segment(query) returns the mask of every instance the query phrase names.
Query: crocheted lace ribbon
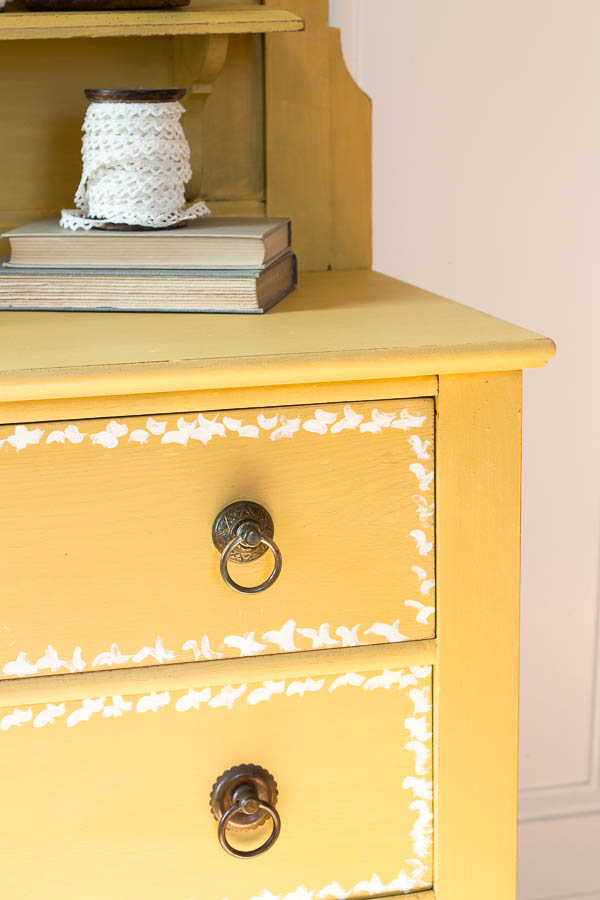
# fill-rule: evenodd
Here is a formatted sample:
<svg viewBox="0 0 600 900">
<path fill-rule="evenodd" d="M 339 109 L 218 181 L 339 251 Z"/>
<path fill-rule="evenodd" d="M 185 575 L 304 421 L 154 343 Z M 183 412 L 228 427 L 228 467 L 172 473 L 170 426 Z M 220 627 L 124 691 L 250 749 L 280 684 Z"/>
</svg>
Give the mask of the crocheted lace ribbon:
<svg viewBox="0 0 600 900">
<path fill-rule="evenodd" d="M 209 210 L 202 199 L 186 205 L 184 189 L 192 174 L 190 163 L 190 149 L 179 120 L 185 108 L 178 102 L 152 103 L 92 103 L 88 107 L 83 125 L 82 157 L 83 165 L 81 180 L 75 196 L 76 210 L 63 210 L 60 223 L 63 228 L 88 230 L 101 224 L 124 224 L 160 228 L 209 214 Z"/>
</svg>

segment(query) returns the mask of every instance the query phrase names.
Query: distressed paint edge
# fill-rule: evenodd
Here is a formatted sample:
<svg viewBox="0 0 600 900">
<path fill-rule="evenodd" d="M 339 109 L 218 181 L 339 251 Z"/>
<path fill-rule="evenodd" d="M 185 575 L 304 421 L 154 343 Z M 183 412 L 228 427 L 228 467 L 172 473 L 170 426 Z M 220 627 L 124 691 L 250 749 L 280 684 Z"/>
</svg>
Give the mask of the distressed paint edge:
<svg viewBox="0 0 600 900">
<path fill-rule="evenodd" d="M 555 343 L 547 338 L 531 338 L 520 342 L 445 346 L 440 350 L 430 346 L 395 353 L 389 349 L 332 353 L 306 353 L 257 357 L 222 358 L 191 360 L 169 363 L 128 363 L 58 369 L 6 371 L 0 373 L 4 401 L 18 401 L 125 395 L 197 390 L 219 390 L 240 388 L 339 382 L 351 368 L 354 381 L 423 376 L 513 371 L 517 369 L 542 367 L 555 355 Z"/>
<path fill-rule="evenodd" d="M 385 900 L 406 900 L 406 898 L 414 897 L 417 900 L 437 900 L 435 890 L 420 890 L 401 893 L 384 894 Z M 596 900 L 596 894 L 590 895 L 589 900 Z M 572 898 L 564 898 L 564 900 L 579 900 L 579 898 Z M 581 900 L 588 900 L 587 895 L 581 897 Z M 454 900 L 461 900 L 460 896 Z M 549 898 L 549 900 L 556 900 L 556 898 Z M 600 900 L 600 893 L 598 896 L 598 900 Z M 558 898 L 558 900 L 562 900 L 562 898 Z"/>
<path fill-rule="evenodd" d="M 158 11 L 153 18 L 142 12 L 112 11 L 112 15 L 104 13 L 88 14 L 76 13 L 66 21 L 61 13 L 36 13 L 35 24 L 27 12 L 7 12 L 0 21 L 0 40 L 66 38 L 116 36 L 140 36 L 190 34 L 194 35 L 298 32 L 304 30 L 305 24 L 302 18 L 285 10 L 208 10 L 182 9 L 175 13 Z"/>
<path fill-rule="evenodd" d="M 72 397 L 57 400 L 45 399 L 35 401 L 0 401 L 0 424 L 38 423 L 77 419 L 122 417 L 126 418 L 138 415 L 160 415 L 181 414 L 201 410 L 205 412 L 228 410 L 316 405 L 344 402 L 354 403 L 436 397 L 438 393 L 438 376 L 423 376 L 411 378 L 349 382 L 315 383 L 285 387 L 277 386 L 217 390 L 153 393 L 116 396 Z"/>
<path fill-rule="evenodd" d="M 175 691 L 227 683 L 260 682 L 268 679 L 306 677 L 313 673 L 324 675 L 412 666 L 435 665 L 437 660 L 437 643 L 434 639 L 393 644 L 383 644 L 325 650 L 304 651 L 299 653 L 259 656 L 196 662 L 174 663 L 158 666 L 40 676 L 0 681 L 0 708 L 87 699 L 94 696 L 143 694 L 157 690 Z"/>
<path fill-rule="evenodd" d="M 260 895 L 254 897 L 250 900 L 309 900 L 313 897 L 317 900 L 334 900 L 334 898 L 369 897 L 383 897 L 387 900 L 394 900 L 400 898 L 414 897 L 426 900 L 435 900 L 435 895 L 433 891 L 427 888 L 423 890 L 415 889 L 409 889 L 401 893 L 383 893 L 369 891 L 366 895 L 361 890 L 360 894 L 355 893 L 355 888 L 367 883 L 364 879 L 348 891 L 343 890 L 337 882 L 329 884 L 326 888 L 309 890 L 303 885 L 293 891 L 282 896 L 275 896 L 271 892 L 263 890 Z M 370 880 L 377 879 L 381 885 L 381 880 L 375 872 Z M 384 889 L 390 885 L 383 885 Z"/>
<path fill-rule="evenodd" d="M 199 646 L 196 639 L 190 639 L 184 642 L 181 649 L 185 653 L 193 653 L 195 662 L 210 660 L 265 656 L 280 653 L 293 653 L 337 647 L 338 649 L 367 645 L 376 645 L 424 640 L 434 636 L 434 626 L 429 627 L 428 618 L 435 613 L 435 605 L 427 607 L 420 601 L 404 600 L 404 606 L 421 607 L 416 617 L 416 622 L 428 626 L 431 634 L 408 636 L 397 632 L 397 620 L 391 624 L 376 622 L 369 627 L 361 628 L 360 623 L 350 628 L 341 625 L 333 632 L 341 638 L 337 641 L 331 638 L 329 622 L 323 623 L 316 629 L 301 627 L 292 619 L 286 621 L 279 632 L 265 632 L 262 639 L 272 634 L 264 645 L 254 640 L 255 631 L 242 635 L 225 636 L 218 649 L 228 647 L 238 651 L 239 655 L 211 650 L 208 634 L 203 635 Z M 164 638 L 158 635 L 153 646 L 144 645 L 137 653 L 122 654 L 117 642 L 113 642 L 108 651 L 100 651 L 89 665 L 85 662 L 81 645 L 77 645 L 70 654 L 59 653 L 51 643 L 46 646 L 45 654 L 32 664 L 26 651 L 20 651 L 15 659 L 8 660 L 0 671 L 9 678 L 29 678 L 42 673 L 55 674 L 64 669 L 71 673 L 103 670 L 114 666 L 134 668 L 141 665 L 148 659 L 153 659 L 157 665 L 187 661 L 182 659 L 180 654 L 164 646 Z M 412 566 L 424 573 L 418 577 L 425 585 L 435 586 L 435 579 L 426 580 L 426 573 L 420 567 Z M 361 637 L 372 635 L 383 639 L 379 641 L 370 638 L 364 642 L 359 639 L 359 628 Z M 311 642 L 311 646 L 296 646 L 295 641 L 300 639 Z M 424 620 L 420 617 L 425 609 Z M 269 645 L 280 649 L 269 649 Z"/>
</svg>

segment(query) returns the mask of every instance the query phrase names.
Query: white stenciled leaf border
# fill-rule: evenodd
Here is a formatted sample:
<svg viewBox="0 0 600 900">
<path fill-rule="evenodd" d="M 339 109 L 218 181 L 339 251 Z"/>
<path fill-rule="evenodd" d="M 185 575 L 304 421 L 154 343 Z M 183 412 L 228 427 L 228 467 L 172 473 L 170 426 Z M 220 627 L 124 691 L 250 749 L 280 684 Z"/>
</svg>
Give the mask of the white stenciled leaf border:
<svg viewBox="0 0 600 900">
<path fill-rule="evenodd" d="M 68 425 L 62 428 L 45 428 L 18 424 L 12 434 L 0 439 L 0 446 L 12 447 L 18 452 L 35 445 L 61 444 L 71 446 L 89 443 L 109 449 L 116 449 L 132 442 L 141 446 L 174 444 L 186 446 L 199 442 L 205 445 L 215 438 L 268 439 L 272 441 L 292 438 L 301 431 L 319 435 L 335 435 L 347 430 L 363 434 L 379 434 L 389 428 L 407 431 L 421 428 L 427 420 L 427 414 L 412 414 L 405 408 L 392 412 L 383 412 L 374 407 L 368 413 L 355 411 L 348 403 L 340 413 L 316 407 L 305 419 L 300 414 L 292 418 L 280 412 L 267 417 L 264 413 L 252 414 L 248 421 L 220 413 L 213 414 L 191 413 L 192 419 L 180 416 L 173 427 L 169 419 L 160 420 L 149 416 L 143 427 L 130 429 L 128 423 L 111 420 L 99 431 L 81 431 L 78 425 L 90 426 L 90 422 Z M 421 460 L 431 460 L 431 442 L 412 434 L 408 441 L 416 457 Z"/>
<path fill-rule="evenodd" d="M 235 649 L 241 657 L 287 652 L 300 652 L 308 650 L 362 646 L 374 643 L 374 637 L 389 643 L 405 642 L 412 639 L 399 631 L 399 620 L 389 623 L 377 621 L 365 626 L 359 624 L 331 627 L 329 622 L 322 623 L 315 628 L 299 626 L 290 618 L 280 628 L 268 630 L 258 639 L 254 632 L 224 636 L 218 650 L 211 646 L 208 636 L 186 640 L 178 652 L 165 646 L 164 637 L 158 636 L 153 645 L 145 645 L 135 652 L 125 654 L 115 642 L 110 648 L 97 654 L 89 665 L 84 659 L 81 647 L 77 645 L 71 654 L 60 654 L 54 646 L 48 644 L 43 655 L 33 662 L 24 650 L 3 666 L 2 673 L 7 676 L 20 678 L 46 672 L 55 673 L 63 671 L 73 673 L 93 669 L 105 669 L 113 666 L 163 664 L 178 661 L 207 661 L 223 658 L 225 648 Z M 417 620 L 425 624 L 435 608 L 416 601 L 406 601 L 406 605 L 418 606 Z"/>
<path fill-rule="evenodd" d="M 252 896 L 249 900 L 346 900 L 353 897 L 365 896 L 379 896 L 400 893 L 410 893 L 431 887 L 431 881 L 423 881 L 422 877 L 428 869 L 419 859 L 409 859 L 405 868 L 391 881 L 384 883 L 378 875 L 374 873 L 368 880 L 362 880 L 348 889 L 343 888 L 337 880 L 320 889 L 315 888 L 310 889 L 303 885 L 286 894 L 274 894 L 268 890 L 263 890 L 260 894 Z"/>
<path fill-rule="evenodd" d="M 402 870 L 386 890 L 414 890 L 427 885 L 419 879 L 426 869 L 422 862 L 430 853 L 433 828 L 431 764 L 431 666 L 413 666 L 406 669 L 386 669 L 374 675 L 349 672 L 336 676 L 294 679 L 267 680 L 258 685 L 238 684 L 171 692 L 167 690 L 146 694 L 130 700 L 121 696 L 86 698 L 72 708 L 65 703 L 48 703 L 41 707 L 16 708 L 0 717 L 0 733 L 29 726 L 37 729 L 60 723 L 68 729 L 80 726 L 93 718 L 116 719 L 135 714 L 157 713 L 166 708 L 174 708 L 176 712 L 184 714 L 205 706 L 212 710 L 232 710 L 239 703 L 255 706 L 279 696 L 302 699 L 325 689 L 330 693 L 349 688 L 368 691 L 397 689 L 406 692 L 413 705 L 413 714 L 403 721 L 409 739 L 404 747 L 414 755 L 413 771 L 404 777 L 403 788 L 413 793 L 409 808 L 416 814 L 410 834 L 413 841 L 413 873 Z M 386 893 L 378 876 L 374 874 L 370 881 L 361 882 L 345 892 L 337 882 L 306 895 L 321 898 L 351 897 L 361 893 Z M 265 900 L 274 896 L 267 892 L 252 900 Z M 302 893 L 293 893 L 280 900 L 290 897 L 304 897 Z M 298 891 L 307 890 L 302 886 Z"/>
</svg>

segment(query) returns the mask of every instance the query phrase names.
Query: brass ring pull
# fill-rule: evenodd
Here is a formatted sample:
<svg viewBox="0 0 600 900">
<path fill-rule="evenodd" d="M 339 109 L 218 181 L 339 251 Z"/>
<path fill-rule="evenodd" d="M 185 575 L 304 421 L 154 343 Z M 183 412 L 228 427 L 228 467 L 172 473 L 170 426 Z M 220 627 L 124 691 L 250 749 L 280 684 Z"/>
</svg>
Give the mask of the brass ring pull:
<svg viewBox="0 0 600 900">
<path fill-rule="evenodd" d="M 276 581 L 280 574 L 282 566 L 282 554 L 273 540 L 274 526 L 270 515 L 262 506 L 248 501 L 242 501 L 229 505 L 219 513 L 213 525 L 213 543 L 221 553 L 220 564 L 220 573 L 225 583 L 234 590 L 241 593 L 252 594 L 264 591 Z M 231 577 L 229 570 L 229 562 L 246 563 L 260 557 L 268 548 L 271 552 L 274 560 L 273 568 L 267 579 L 258 585 L 248 587 L 240 584 Z"/>
<path fill-rule="evenodd" d="M 278 793 L 276 782 L 268 771 L 257 765 L 245 764 L 230 769 L 221 774 L 213 786 L 210 799 L 210 804 L 213 815 L 218 821 L 218 838 L 221 846 L 229 854 L 235 857 L 244 859 L 256 857 L 267 851 L 278 839 L 281 829 L 281 820 L 276 808 Z M 233 846 L 228 839 L 227 831 L 247 832 L 262 825 L 270 819 L 273 826 L 270 835 L 260 846 L 252 850 L 240 850 Z"/>
<path fill-rule="evenodd" d="M 266 802 L 259 800 L 249 786 L 243 785 L 234 792 L 235 804 L 227 810 L 221 818 L 218 827 L 218 836 L 221 846 L 231 855 L 238 858 L 252 858 L 260 855 L 267 851 L 275 842 L 279 836 L 281 828 L 281 822 L 280 817 L 276 809 Z M 272 831 L 267 840 L 260 847 L 247 851 L 239 850 L 230 844 L 227 837 L 227 829 L 229 821 L 240 812 L 244 813 L 248 808 L 248 812 L 254 813 L 262 811 L 268 814 L 272 821 Z"/>
<path fill-rule="evenodd" d="M 256 530 L 254 523 L 244 523 L 240 527 L 241 531 L 233 540 L 229 542 L 222 552 L 220 562 L 220 574 L 227 585 L 237 592 L 251 594 L 263 591 L 272 585 L 279 576 L 282 565 L 282 555 L 276 544 L 267 537 Z M 274 567 L 266 580 L 258 585 L 252 586 L 243 586 L 236 582 L 229 573 L 228 562 L 234 550 L 242 545 L 250 547 L 262 544 L 272 551 L 274 559 Z"/>
</svg>

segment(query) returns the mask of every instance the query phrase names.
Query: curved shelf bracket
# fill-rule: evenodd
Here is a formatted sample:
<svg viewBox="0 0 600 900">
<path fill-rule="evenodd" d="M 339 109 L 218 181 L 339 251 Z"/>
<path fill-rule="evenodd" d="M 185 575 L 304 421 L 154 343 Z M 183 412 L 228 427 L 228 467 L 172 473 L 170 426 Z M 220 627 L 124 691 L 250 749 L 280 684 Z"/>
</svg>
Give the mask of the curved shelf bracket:
<svg viewBox="0 0 600 900">
<path fill-rule="evenodd" d="M 203 164 L 203 113 L 205 104 L 212 91 L 213 85 L 221 72 L 226 61 L 229 42 L 229 34 L 212 34 L 210 35 L 189 35 L 173 37 L 174 50 L 173 59 L 173 76 L 175 84 L 186 88 L 186 96 L 183 101 L 186 108 L 184 123 L 185 132 L 191 151 L 191 163 L 193 175 L 187 189 L 188 199 L 195 199 L 200 196 Z"/>
</svg>

